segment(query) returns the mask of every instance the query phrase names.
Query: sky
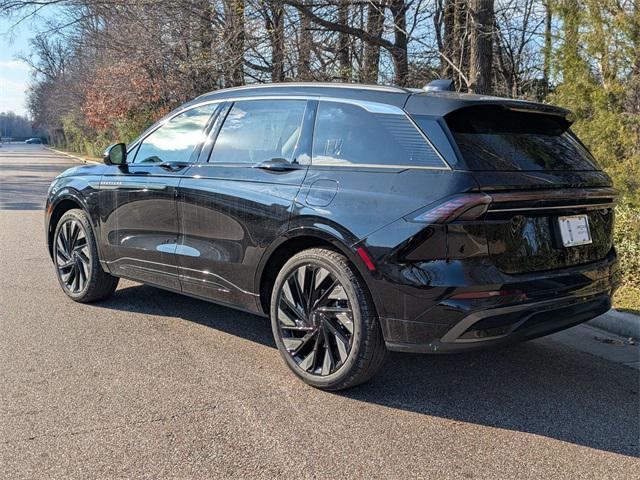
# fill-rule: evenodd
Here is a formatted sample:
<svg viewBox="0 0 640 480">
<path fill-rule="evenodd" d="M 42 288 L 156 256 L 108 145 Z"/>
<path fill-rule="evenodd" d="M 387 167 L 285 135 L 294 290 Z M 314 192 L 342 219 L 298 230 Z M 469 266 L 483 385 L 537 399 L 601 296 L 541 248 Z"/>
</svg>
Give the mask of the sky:
<svg viewBox="0 0 640 480">
<path fill-rule="evenodd" d="M 27 20 L 14 29 L 10 29 L 16 21 L 0 17 L 0 112 L 12 111 L 18 114 L 27 115 L 26 98 L 26 92 L 30 78 L 30 69 L 28 65 L 16 57 L 19 55 L 29 53 L 29 39 L 35 35 L 38 24 Z"/>
</svg>

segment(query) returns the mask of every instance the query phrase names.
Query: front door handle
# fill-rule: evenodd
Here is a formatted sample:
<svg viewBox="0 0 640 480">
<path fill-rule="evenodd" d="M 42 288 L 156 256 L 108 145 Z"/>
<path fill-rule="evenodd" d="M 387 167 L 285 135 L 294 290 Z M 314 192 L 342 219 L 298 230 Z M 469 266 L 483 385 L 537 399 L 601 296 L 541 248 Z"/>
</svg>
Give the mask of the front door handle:
<svg viewBox="0 0 640 480">
<path fill-rule="evenodd" d="M 295 170 L 299 169 L 299 165 L 294 164 L 283 158 L 272 158 L 274 159 L 267 160 L 255 165 L 255 168 L 276 172 L 281 172 Z"/>
<path fill-rule="evenodd" d="M 178 171 L 189 166 L 189 162 L 164 162 L 159 164 L 160 167 L 166 170 L 173 172 Z"/>
</svg>

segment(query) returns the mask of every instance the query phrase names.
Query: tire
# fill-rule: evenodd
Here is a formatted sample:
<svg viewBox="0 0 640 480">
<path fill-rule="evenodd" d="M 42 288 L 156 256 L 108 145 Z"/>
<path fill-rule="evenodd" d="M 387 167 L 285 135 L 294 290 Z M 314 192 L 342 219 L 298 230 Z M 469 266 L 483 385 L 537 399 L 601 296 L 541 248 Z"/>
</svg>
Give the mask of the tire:
<svg viewBox="0 0 640 480">
<path fill-rule="evenodd" d="M 386 353 L 383 337 L 370 293 L 354 267 L 345 256 L 332 250 L 321 248 L 314 248 L 297 253 L 283 266 L 275 281 L 271 299 L 270 317 L 275 341 L 282 356 L 291 370 L 307 384 L 321 389 L 334 391 L 349 388 L 369 380 L 382 366 Z"/>
<path fill-rule="evenodd" d="M 85 212 L 79 209 L 73 209 L 66 212 L 59 220 L 54 235 L 52 248 L 55 267 L 58 280 L 64 292 L 74 301 L 85 303 L 106 299 L 112 295 L 117 287 L 119 279 L 108 274 L 100 266 L 95 237 L 88 218 Z"/>
</svg>

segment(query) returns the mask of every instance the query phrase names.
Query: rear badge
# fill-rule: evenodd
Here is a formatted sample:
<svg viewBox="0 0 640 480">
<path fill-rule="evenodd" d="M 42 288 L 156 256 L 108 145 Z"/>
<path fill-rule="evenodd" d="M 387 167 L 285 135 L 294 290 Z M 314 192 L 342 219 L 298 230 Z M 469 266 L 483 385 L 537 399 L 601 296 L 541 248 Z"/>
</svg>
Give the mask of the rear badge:
<svg viewBox="0 0 640 480">
<path fill-rule="evenodd" d="M 588 216 L 583 214 L 584 215 L 563 216 L 558 218 L 561 236 L 564 247 L 570 247 L 588 244 L 592 244 L 592 240 L 589 225 Z"/>
</svg>

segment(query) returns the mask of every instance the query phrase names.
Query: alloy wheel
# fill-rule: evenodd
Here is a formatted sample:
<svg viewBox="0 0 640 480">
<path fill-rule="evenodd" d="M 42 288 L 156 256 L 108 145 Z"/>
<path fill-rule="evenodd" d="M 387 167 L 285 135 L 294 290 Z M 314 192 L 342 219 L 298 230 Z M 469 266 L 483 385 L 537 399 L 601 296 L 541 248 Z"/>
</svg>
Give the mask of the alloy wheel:
<svg viewBox="0 0 640 480">
<path fill-rule="evenodd" d="M 82 291 L 85 287 L 90 275 L 90 251 L 85 230 L 81 223 L 76 220 L 70 219 L 63 224 L 59 229 L 55 244 L 56 265 L 60 279 L 71 293 L 77 293 Z"/>
<path fill-rule="evenodd" d="M 279 293 L 277 317 L 281 338 L 286 350 L 300 368 L 310 374 L 324 376 L 332 374 L 344 364 L 352 348 L 354 324 L 351 304 L 343 286 L 335 276 L 326 269 L 316 265 L 308 264 L 299 267 L 288 276 Z"/>
</svg>

